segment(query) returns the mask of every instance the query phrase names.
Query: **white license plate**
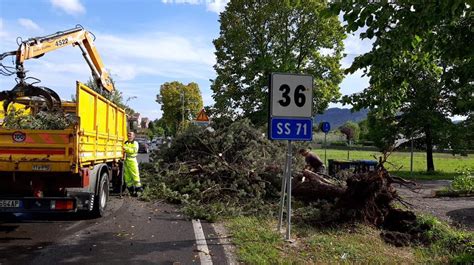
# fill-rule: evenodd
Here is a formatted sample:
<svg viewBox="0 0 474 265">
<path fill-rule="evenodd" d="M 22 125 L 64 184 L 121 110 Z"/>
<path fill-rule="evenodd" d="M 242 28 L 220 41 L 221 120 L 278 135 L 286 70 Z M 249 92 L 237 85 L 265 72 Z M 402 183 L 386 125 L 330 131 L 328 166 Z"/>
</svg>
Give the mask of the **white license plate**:
<svg viewBox="0 0 474 265">
<path fill-rule="evenodd" d="M 19 208 L 20 206 L 20 201 L 18 200 L 0 200 L 0 207 L 7 208 Z"/>
<path fill-rule="evenodd" d="M 32 168 L 33 171 L 50 171 L 51 169 L 50 165 L 33 165 Z"/>
</svg>

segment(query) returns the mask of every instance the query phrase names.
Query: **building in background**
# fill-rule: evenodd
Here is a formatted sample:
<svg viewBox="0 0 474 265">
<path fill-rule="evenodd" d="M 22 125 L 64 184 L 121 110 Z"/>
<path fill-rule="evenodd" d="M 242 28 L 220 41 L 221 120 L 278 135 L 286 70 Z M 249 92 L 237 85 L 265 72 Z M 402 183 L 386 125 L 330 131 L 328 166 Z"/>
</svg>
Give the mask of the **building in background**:
<svg viewBox="0 0 474 265">
<path fill-rule="evenodd" d="M 149 118 L 145 117 L 143 117 L 142 119 L 141 117 L 140 127 L 144 129 L 148 129 L 150 121 Z"/>
</svg>

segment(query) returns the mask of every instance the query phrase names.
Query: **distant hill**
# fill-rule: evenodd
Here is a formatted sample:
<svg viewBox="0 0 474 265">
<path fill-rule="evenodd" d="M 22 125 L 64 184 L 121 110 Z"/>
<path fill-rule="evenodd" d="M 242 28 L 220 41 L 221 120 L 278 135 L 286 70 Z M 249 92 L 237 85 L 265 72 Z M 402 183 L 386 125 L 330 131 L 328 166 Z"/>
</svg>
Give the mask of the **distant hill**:
<svg viewBox="0 0 474 265">
<path fill-rule="evenodd" d="M 368 109 L 364 109 L 358 112 L 354 112 L 352 113 L 350 109 L 334 108 L 329 108 L 323 113 L 325 114 L 316 115 L 314 120 L 317 124 L 324 121 L 329 122 L 332 128 L 336 128 L 344 124 L 345 122 L 350 121 L 358 122 L 367 118 Z"/>
</svg>

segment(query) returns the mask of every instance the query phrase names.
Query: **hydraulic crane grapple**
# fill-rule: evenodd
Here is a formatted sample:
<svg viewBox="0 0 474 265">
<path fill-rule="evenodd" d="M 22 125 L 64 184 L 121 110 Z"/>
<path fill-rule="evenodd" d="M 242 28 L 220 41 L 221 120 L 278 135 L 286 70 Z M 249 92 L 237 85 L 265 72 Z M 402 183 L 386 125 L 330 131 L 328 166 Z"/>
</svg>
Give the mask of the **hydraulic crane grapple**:
<svg viewBox="0 0 474 265">
<path fill-rule="evenodd" d="M 94 80 L 99 87 L 108 92 L 112 92 L 114 87 L 112 82 L 93 43 L 92 34 L 81 27 L 80 25 L 75 28 L 40 37 L 31 38 L 25 41 L 21 41 L 17 50 L 4 53 L 0 55 L 0 65 L 3 69 L 0 70 L 3 75 L 16 75 L 18 79 L 18 83 L 12 90 L 0 92 L 0 101 L 4 102 L 3 107 L 6 112 L 10 103 L 14 102 L 20 98 L 39 98 L 45 102 L 48 109 L 53 109 L 60 106 L 61 102 L 57 94 L 52 90 L 46 87 L 27 82 L 28 78 L 24 66 L 24 61 L 34 58 L 39 58 L 49 52 L 72 45 L 80 48 L 87 63 L 91 70 Z M 2 60 L 10 56 L 15 56 L 15 68 L 6 66 L 1 63 Z"/>
</svg>

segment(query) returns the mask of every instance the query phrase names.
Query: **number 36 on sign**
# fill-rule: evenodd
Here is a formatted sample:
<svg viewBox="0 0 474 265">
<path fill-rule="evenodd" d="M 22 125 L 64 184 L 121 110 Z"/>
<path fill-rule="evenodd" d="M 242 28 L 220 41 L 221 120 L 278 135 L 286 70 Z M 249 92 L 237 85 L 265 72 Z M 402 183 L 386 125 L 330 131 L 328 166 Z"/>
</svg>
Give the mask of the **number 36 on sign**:
<svg viewBox="0 0 474 265">
<path fill-rule="evenodd" d="M 269 139 L 274 140 L 285 140 L 308 141 L 312 141 L 312 122 L 313 80 L 312 76 L 282 73 L 274 73 L 271 75 L 270 94 L 270 109 L 269 132 Z"/>
</svg>

